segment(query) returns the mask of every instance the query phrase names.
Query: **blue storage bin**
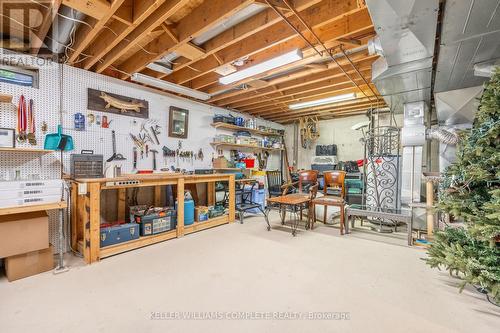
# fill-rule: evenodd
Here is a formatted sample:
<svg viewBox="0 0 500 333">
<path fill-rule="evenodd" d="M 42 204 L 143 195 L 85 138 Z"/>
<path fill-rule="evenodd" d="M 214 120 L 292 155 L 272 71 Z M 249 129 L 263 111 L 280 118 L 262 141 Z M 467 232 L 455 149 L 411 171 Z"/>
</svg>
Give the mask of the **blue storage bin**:
<svg viewBox="0 0 500 333">
<path fill-rule="evenodd" d="M 264 211 L 265 207 L 265 190 L 263 189 L 254 189 L 252 195 L 252 201 L 255 203 L 260 204 L 261 207 Z M 251 213 L 258 214 L 262 212 L 257 208 L 252 208 L 247 211 Z"/>
<path fill-rule="evenodd" d="M 194 200 L 185 200 L 184 203 L 184 224 L 185 226 L 194 224 L 195 219 L 195 205 Z M 177 200 L 175 204 L 175 205 L 177 211 Z"/>
</svg>

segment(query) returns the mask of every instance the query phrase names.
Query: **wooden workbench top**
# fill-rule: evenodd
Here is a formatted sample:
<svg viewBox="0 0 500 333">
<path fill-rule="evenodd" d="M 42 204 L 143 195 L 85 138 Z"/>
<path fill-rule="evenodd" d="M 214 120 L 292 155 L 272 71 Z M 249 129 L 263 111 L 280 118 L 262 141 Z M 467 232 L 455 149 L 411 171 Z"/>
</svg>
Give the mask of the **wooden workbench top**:
<svg viewBox="0 0 500 333">
<path fill-rule="evenodd" d="M 142 181 L 153 181 L 169 179 L 177 179 L 181 178 L 188 179 L 207 180 L 215 178 L 228 178 L 233 174 L 225 174 L 221 173 L 215 174 L 196 174 L 186 175 L 178 173 L 173 173 L 164 173 L 142 174 L 125 174 L 120 177 L 110 178 L 93 178 L 75 179 L 74 181 L 78 183 L 101 183 L 123 181 L 139 180 Z"/>
</svg>

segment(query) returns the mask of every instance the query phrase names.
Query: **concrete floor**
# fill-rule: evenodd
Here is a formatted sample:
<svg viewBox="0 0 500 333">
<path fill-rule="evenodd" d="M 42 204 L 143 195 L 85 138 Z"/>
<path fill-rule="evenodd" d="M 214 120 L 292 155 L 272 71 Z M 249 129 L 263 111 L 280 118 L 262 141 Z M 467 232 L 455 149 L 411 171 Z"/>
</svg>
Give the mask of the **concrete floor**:
<svg viewBox="0 0 500 333">
<path fill-rule="evenodd" d="M 275 221 L 271 232 L 266 231 L 262 217 L 247 218 L 245 225 L 234 223 L 109 258 L 91 266 L 83 266 L 81 259 L 71 258 L 71 271 L 58 275 L 45 273 L 9 284 L 4 277 L 0 278 L 0 332 L 291 332 L 497 332 L 500 325 L 500 309 L 484 301 L 484 297 L 468 289 L 459 295 L 456 286 L 458 281 L 441 272 L 428 268 L 421 259 L 425 257 L 425 250 L 406 247 L 404 237 L 374 235 L 359 230 L 341 238 L 338 229 L 320 225 L 312 232 L 301 231 L 295 239 Z M 234 312 L 267 312 L 268 316 L 293 316 L 289 312 L 325 312 L 348 313 L 349 320 L 178 320 L 151 320 L 152 312 L 161 317 L 173 312 L 199 312 L 220 311 L 222 316 L 235 316 Z"/>
</svg>

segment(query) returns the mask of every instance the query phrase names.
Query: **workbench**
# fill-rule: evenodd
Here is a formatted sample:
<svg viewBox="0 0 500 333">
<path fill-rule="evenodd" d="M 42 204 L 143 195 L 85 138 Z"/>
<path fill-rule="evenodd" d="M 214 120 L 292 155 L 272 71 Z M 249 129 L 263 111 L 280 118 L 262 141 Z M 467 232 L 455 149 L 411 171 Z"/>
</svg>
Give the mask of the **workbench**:
<svg viewBox="0 0 500 333">
<path fill-rule="evenodd" d="M 81 248 L 82 254 L 86 263 L 90 264 L 98 261 L 103 258 L 149 245 L 171 239 L 181 237 L 188 234 L 220 225 L 235 222 L 235 174 L 186 175 L 170 173 L 157 173 L 159 174 L 142 175 L 136 174 L 113 178 L 72 179 L 71 194 L 71 243 L 73 249 Z M 177 190 L 177 227 L 173 230 L 154 235 L 141 237 L 134 240 L 100 248 L 101 200 L 101 191 L 117 190 L 118 221 L 126 221 L 126 207 L 127 203 L 126 192 L 127 188 L 148 187 L 154 188 L 154 206 L 161 206 L 161 186 L 174 185 Z M 207 203 L 212 206 L 215 201 L 215 183 L 220 181 L 229 182 L 229 213 L 225 215 L 187 226 L 184 226 L 184 189 L 186 184 L 192 184 L 207 183 Z M 109 184 L 119 182 L 128 182 L 137 180 L 137 184 Z"/>
</svg>

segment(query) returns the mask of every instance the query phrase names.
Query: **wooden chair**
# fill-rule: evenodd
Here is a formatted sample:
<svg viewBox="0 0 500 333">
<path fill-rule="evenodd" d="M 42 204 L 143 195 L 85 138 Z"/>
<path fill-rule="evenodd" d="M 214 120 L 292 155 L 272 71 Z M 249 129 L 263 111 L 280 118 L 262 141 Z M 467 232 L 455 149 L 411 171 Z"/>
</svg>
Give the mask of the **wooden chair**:
<svg viewBox="0 0 500 333">
<path fill-rule="evenodd" d="M 313 211 L 315 211 L 315 205 L 324 205 L 323 224 L 324 222 L 326 225 L 327 209 L 328 206 L 335 206 L 340 207 L 340 228 L 341 234 L 344 234 L 345 222 L 344 210 L 345 206 L 345 179 L 346 171 L 332 171 L 328 172 L 324 172 L 324 196 L 320 198 L 313 199 L 311 203 Z M 317 217 L 313 216 L 311 227 L 313 229 L 316 218 Z"/>
<path fill-rule="evenodd" d="M 310 201 L 306 207 L 301 207 L 300 212 L 300 220 L 303 221 L 303 210 L 306 209 L 308 210 L 308 222 L 306 227 L 308 228 L 312 225 L 310 221 L 314 214 L 314 210 L 311 210 L 311 203 L 316 197 L 319 184 L 318 183 L 318 170 L 304 170 L 299 172 L 299 181 L 287 184 L 282 187 L 283 189 L 282 195 L 285 195 L 291 192 L 304 193 L 310 193 Z"/>
<path fill-rule="evenodd" d="M 304 170 L 299 172 L 299 180 L 295 182 L 283 185 L 282 188 L 282 195 L 286 195 L 290 189 L 294 189 L 300 193 L 308 193 L 311 187 L 318 183 L 318 170 Z"/>
</svg>

